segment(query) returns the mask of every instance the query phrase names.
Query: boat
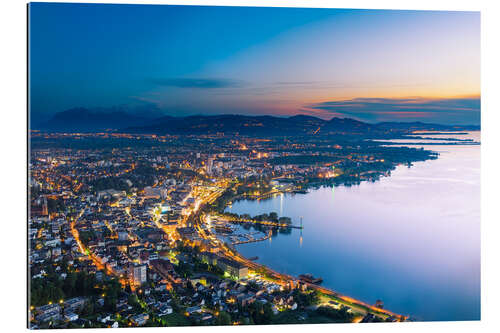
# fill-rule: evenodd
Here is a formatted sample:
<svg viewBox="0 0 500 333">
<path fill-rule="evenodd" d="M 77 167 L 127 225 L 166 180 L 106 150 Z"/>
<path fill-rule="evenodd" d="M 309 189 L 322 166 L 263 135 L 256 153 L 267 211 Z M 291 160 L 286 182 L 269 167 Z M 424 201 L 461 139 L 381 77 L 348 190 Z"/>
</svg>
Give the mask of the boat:
<svg viewBox="0 0 500 333">
<path fill-rule="evenodd" d="M 293 193 L 298 194 L 306 194 L 309 192 L 306 190 L 294 190 Z"/>
<path fill-rule="evenodd" d="M 252 257 L 248 258 L 248 260 L 253 261 L 257 260 L 260 258 L 257 256 Z"/>
<path fill-rule="evenodd" d="M 299 279 L 304 282 L 315 284 L 321 284 L 323 281 L 324 280 L 320 277 L 317 278 L 315 277 L 311 274 L 307 273 L 308 274 L 303 274 L 299 275 Z"/>
</svg>

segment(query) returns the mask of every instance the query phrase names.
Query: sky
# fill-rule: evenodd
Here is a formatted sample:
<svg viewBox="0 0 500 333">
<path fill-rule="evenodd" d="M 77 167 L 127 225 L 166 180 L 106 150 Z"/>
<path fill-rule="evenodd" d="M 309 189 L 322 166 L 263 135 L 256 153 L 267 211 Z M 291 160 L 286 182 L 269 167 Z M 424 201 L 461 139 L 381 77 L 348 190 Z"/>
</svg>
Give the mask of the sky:
<svg viewBox="0 0 500 333">
<path fill-rule="evenodd" d="M 145 5 L 31 3 L 29 7 L 29 65 L 30 109 L 33 122 L 48 120 L 55 113 L 76 107 L 82 107 L 104 111 L 119 108 L 130 112 L 164 114 L 179 116 L 198 114 L 232 114 L 289 116 L 303 113 L 326 119 L 334 117 L 347 117 L 369 122 L 392 121 L 417 121 L 448 124 L 480 124 L 480 13 L 474 12 L 373 10 Z"/>
</svg>

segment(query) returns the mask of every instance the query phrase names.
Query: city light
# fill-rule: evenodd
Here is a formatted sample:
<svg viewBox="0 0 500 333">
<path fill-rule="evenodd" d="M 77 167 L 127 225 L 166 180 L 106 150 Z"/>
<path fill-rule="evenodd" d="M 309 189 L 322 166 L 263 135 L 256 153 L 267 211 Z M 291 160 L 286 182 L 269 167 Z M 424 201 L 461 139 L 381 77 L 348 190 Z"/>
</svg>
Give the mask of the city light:
<svg viewBox="0 0 500 333">
<path fill-rule="evenodd" d="M 61 191 L 71 194 L 53 194 L 46 196 L 51 200 L 63 200 L 72 213 L 67 215 L 53 213 L 37 229 L 32 236 L 36 241 L 34 249 L 38 251 L 47 248 L 45 243 L 52 230 L 58 229 L 60 241 L 67 244 L 59 249 L 61 256 L 71 254 L 75 263 L 67 270 L 99 275 L 99 283 L 92 287 L 103 297 L 112 296 L 103 286 L 112 278 L 119 282 L 121 289 L 136 296 L 141 308 L 157 314 L 162 305 L 157 296 L 167 290 L 171 293 L 182 293 L 188 282 L 200 282 L 204 288 L 218 288 L 207 279 L 190 277 L 183 269 L 199 269 L 194 263 L 199 253 L 209 253 L 232 264 L 214 264 L 218 279 L 250 286 L 249 279 L 261 285 L 269 285 L 279 294 L 298 288 L 303 292 L 315 291 L 351 308 L 355 315 L 363 309 L 384 319 L 390 316 L 405 321 L 405 317 L 355 299 L 316 284 L 302 281 L 296 277 L 276 271 L 240 254 L 236 246 L 247 243 L 272 242 L 273 236 L 285 231 L 302 230 L 304 226 L 282 215 L 285 194 L 304 193 L 316 182 L 332 185 L 332 194 L 335 189 L 334 184 L 342 179 L 369 180 L 375 179 L 380 165 L 372 162 L 385 162 L 384 154 L 372 155 L 351 150 L 346 154 L 340 145 L 327 162 L 301 166 L 295 164 L 271 166 L 267 158 L 297 158 L 306 148 L 304 142 L 288 144 L 283 152 L 273 148 L 274 140 L 249 140 L 242 149 L 209 154 L 202 150 L 198 153 L 169 158 L 170 171 L 160 164 L 166 152 L 146 149 L 139 151 L 113 149 L 111 157 L 96 150 L 96 162 L 79 155 L 66 157 L 66 165 L 75 166 L 68 174 L 60 175 L 54 164 L 40 172 L 37 181 L 46 185 L 48 181 L 57 184 L 56 179 L 68 180 L 67 189 L 61 184 Z M 226 209 L 239 200 L 263 200 L 279 195 L 280 205 L 279 216 L 267 214 L 256 217 L 231 214 Z M 126 191 L 107 189 L 90 192 L 88 185 L 99 179 L 105 179 L 117 177 L 134 185 Z M 318 155 L 317 149 L 333 147 L 328 141 L 321 147 L 321 135 L 320 131 L 308 148 L 307 159 Z M 242 302 L 231 294 L 234 287 L 223 287 L 226 296 L 221 297 L 225 304 L 233 307 Z M 346 161 L 352 165 L 360 165 L 347 178 L 345 165 L 341 167 Z M 278 311 L 289 311 L 293 304 L 279 305 L 269 298 Z M 200 312 L 217 316 L 221 313 L 201 305 Z M 135 174 L 145 167 L 156 177 Z M 183 313 L 190 321 L 198 317 L 196 308 L 193 313 Z M 81 137 L 93 138 L 100 135 L 82 133 Z M 133 267 L 143 267 L 146 273 L 135 272 Z M 205 175 L 208 164 L 211 170 L 209 179 Z M 299 247 L 303 246 L 302 232 L 299 236 Z M 76 194 L 74 184 L 83 187 Z M 270 145 L 269 150 L 262 146 L 263 141 Z M 60 262 L 52 262 L 52 267 L 61 266 Z M 241 275 L 234 267 L 243 267 Z M 393 166 L 389 163 L 381 167 L 388 169 Z M 136 326 L 136 321 L 129 321 L 128 325 Z M 141 135 L 133 140 L 145 140 Z M 147 140 L 161 140 L 150 136 Z M 113 170 L 115 164 L 123 166 Z M 39 273 L 47 277 L 47 271 Z"/>
</svg>

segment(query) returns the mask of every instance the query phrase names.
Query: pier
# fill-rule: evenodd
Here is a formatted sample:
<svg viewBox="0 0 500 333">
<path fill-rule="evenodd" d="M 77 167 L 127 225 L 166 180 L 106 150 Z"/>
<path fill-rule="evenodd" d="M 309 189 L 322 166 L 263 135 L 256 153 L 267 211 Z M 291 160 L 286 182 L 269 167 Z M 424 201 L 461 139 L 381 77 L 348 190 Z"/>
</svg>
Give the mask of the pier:
<svg viewBox="0 0 500 333">
<path fill-rule="evenodd" d="M 264 241 L 272 237 L 272 233 L 270 230 L 266 235 L 260 238 L 253 238 L 243 241 L 236 241 L 231 243 L 232 246 L 237 245 L 250 243 Z"/>
</svg>

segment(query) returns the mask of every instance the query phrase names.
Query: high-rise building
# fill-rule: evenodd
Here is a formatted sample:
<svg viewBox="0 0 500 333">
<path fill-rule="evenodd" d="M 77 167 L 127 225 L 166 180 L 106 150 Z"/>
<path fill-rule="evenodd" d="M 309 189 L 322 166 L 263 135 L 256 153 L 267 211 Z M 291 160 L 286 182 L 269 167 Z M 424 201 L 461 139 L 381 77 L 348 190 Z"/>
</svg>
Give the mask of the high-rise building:
<svg viewBox="0 0 500 333">
<path fill-rule="evenodd" d="M 145 265 L 131 264 L 129 267 L 129 279 L 133 281 L 135 285 L 141 285 L 146 282 L 147 282 L 147 266 Z"/>
<path fill-rule="evenodd" d="M 209 157 L 207 162 L 207 166 L 205 167 L 207 167 L 206 172 L 207 170 L 207 174 L 212 174 L 213 169 L 213 165 L 214 159 L 213 157 Z"/>
<path fill-rule="evenodd" d="M 47 197 L 43 196 L 42 203 L 42 215 L 46 216 L 47 214 L 48 216 L 48 202 Z"/>
<path fill-rule="evenodd" d="M 129 236 L 128 232 L 125 230 L 118 230 L 117 234 L 118 236 L 118 240 L 123 241 L 124 241 L 128 240 L 128 236 Z"/>
</svg>

